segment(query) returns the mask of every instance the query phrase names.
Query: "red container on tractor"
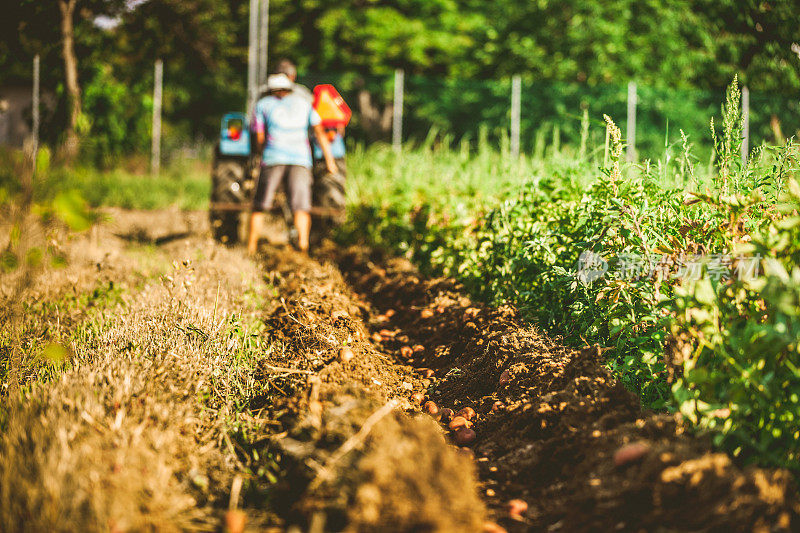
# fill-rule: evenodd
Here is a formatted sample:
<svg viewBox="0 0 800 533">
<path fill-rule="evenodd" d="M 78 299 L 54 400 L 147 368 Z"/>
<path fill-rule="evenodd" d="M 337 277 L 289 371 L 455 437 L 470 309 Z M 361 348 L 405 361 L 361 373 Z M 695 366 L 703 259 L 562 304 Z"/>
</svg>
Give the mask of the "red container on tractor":
<svg viewBox="0 0 800 533">
<path fill-rule="evenodd" d="M 346 126 L 349 123 L 352 113 L 349 107 L 344 100 L 333 86 L 329 84 L 324 84 L 315 86 L 313 91 L 314 97 L 313 106 L 322 119 L 322 126 L 327 129 L 333 129 Z"/>
</svg>

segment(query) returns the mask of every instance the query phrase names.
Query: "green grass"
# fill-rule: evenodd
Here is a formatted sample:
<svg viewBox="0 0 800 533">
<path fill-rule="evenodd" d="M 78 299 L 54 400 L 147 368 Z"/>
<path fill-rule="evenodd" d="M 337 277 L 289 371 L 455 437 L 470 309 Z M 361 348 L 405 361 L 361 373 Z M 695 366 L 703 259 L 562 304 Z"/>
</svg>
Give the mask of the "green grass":
<svg viewBox="0 0 800 533">
<path fill-rule="evenodd" d="M 75 193 L 92 207 L 111 206 L 132 209 L 157 209 L 171 207 L 187 210 L 207 209 L 210 188 L 211 163 L 207 160 L 185 160 L 166 165 L 158 177 L 150 175 L 144 170 L 141 158 L 133 157 L 116 168 L 108 170 L 98 169 L 80 164 L 70 167 L 51 163 L 50 151 L 45 148 L 40 152 L 33 184 L 34 202 L 45 205 L 60 195 Z M 20 191 L 19 179 L 24 173 L 25 164 L 21 152 L 12 150 L 0 150 L 0 190 L 5 191 L 5 197 L 12 196 Z"/>
<path fill-rule="evenodd" d="M 121 303 L 125 289 L 110 282 L 99 283 L 94 289 L 78 293 L 67 293 L 54 300 L 40 300 L 23 302 L 21 318 L 18 325 L 19 339 L 14 335 L 13 328 L 4 329 L 0 335 L 0 379 L 0 397 L 5 395 L 13 359 L 10 355 L 14 349 L 18 350 L 19 383 L 24 389 L 28 384 L 47 381 L 56 377 L 71 364 L 72 355 L 70 346 L 84 342 L 87 334 L 99 325 L 92 320 L 106 310 Z"/>
<path fill-rule="evenodd" d="M 101 171 L 89 168 L 63 169 L 54 170 L 45 180 L 55 189 L 75 189 L 92 207 L 111 206 L 133 209 L 156 209 L 174 206 L 186 210 L 206 209 L 208 203 L 210 180 L 210 164 L 197 163 L 192 165 L 178 165 L 168 168 L 157 177 L 132 173 L 124 170 Z"/>
<path fill-rule="evenodd" d="M 437 132 L 432 131 L 429 139 L 419 145 L 406 144 L 398 154 L 389 145 L 351 146 L 348 155 L 348 198 L 351 205 L 365 205 L 412 210 L 424 204 L 431 207 L 432 211 L 451 218 L 463 216 L 471 218 L 514 197 L 525 187 L 548 187 L 555 183 L 560 187 L 586 188 L 594 182 L 609 158 L 604 145 L 592 146 L 587 142 L 582 148 L 541 142 L 533 153 L 523 153 L 517 161 L 511 158 L 507 141 L 503 139 L 498 145 L 492 145 L 484 138 L 477 143 L 477 148 L 466 143 L 459 147 L 451 147 L 446 137 L 439 139 Z M 678 143 L 665 145 L 660 158 L 621 166 L 623 176 L 634 179 L 644 174 L 650 182 L 665 188 L 682 188 L 686 190 L 698 190 L 711 181 L 712 170 L 706 163 L 701 164 L 693 155 L 691 143 L 687 140 L 685 145 Z"/>
</svg>

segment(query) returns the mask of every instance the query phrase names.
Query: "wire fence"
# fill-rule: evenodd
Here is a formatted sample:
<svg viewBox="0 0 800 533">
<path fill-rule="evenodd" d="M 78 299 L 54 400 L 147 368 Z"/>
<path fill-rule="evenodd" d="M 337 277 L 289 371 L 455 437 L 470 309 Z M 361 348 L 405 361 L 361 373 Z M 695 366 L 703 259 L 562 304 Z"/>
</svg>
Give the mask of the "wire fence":
<svg viewBox="0 0 800 533">
<path fill-rule="evenodd" d="M 310 87 L 327 82 L 336 86 L 355 113 L 347 134 L 353 142 L 392 141 L 393 134 L 406 143 L 419 143 L 427 139 L 437 142 L 475 146 L 482 141 L 507 148 L 518 146 L 509 138 L 512 127 L 512 79 L 468 80 L 405 75 L 398 93 L 395 75 L 376 76 L 340 72 L 301 74 L 299 81 Z M 522 77 L 519 87 L 518 147 L 524 154 L 541 155 L 545 149 L 586 146 L 596 149 L 604 144 L 605 130 L 603 114 L 611 116 L 626 134 L 629 129 L 629 86 L 628 82 L 599 85 L 527 80 Z M 664 157 L 665 147 L 681 142 L 680 129 L 687 134 L 696 157 L 707 161 L 713 151 L 708 122 L 712 116 L 719 116 L 726 89 L 710 91 L 653 87 L 639 84 L 635 89 L 635 135 L 636 155 L 639 159 Z M 108 150 L 147 151 L 154 128 L 150 124 L 154 103 L 152 79 L 131 87 L 114 81 L 103 68 L 84 90 L 84 111 L 90 118 L 92 132 L 83 141 L 103 158 Z M 162 153 L 168 159 L 174 151 L 214 142 L 220 118 L 227 111 L 239 110 L 246 99 L 234 89 L 217 99 L 209 99 L 209 94 L 193 95 L 164 75 L 164 131 Z M 779 143 L 800 133 L 800 94 L 749 93 L 749 147 Z M 44 141 L 53 141 L 53 119 L 42 123 Z M 9 113 L 0 116 L 0 125 L 10 130 Z M 403 110 L 393 109 L 393 102 L 402 94 Z M 29 111 L 15 115 L 30 125 Z M 402 110 L 402 129 L 392 117 L 400 116 Z M 43 115 L 51 119 L 52 109 Z"/>
<path fill-rule="evenodd" d="M 508 136 L 511 123 L 512 80 L 459 80 L 405 75 L 404 79 L 403 138 L 405 142 L 421 142 L 434 130 L 438 138 L 455 143 L 476 142 L 482 137 L 493 143 L 502 143 Z M 581 145 L 583 113 L 589 117 L 589 142 L 596 146 L 604 142 L 603 114 L 609 114 L 625 132 L 628 128 L 628 84 L 589 85 L 585 84 L 523 80 L 521 84 L 520 147 L 523 152 L 536 153 L 545 145 Z M 636 88 L 636 147 L 639 158 L 660 158 L 666 146 L 681 142 L 680 129 L 687 135 L 697 157 L 710 158 L 712 147 L 709 123 L 712 116 L 719 117 L 725 97 L 725 88 L 714 91 L 652 87 L 638 84 Z M 366 115 L 390 116 L 386 110 L 391 104 L 394 87 L 393 76 L 369 77 L 348 74 L 333 73 L 303 75 L 300 81 L 312 87 L 319 83 L 333 83 L 356 112 L 349 134 L 356 141 L 389 140 L 391 122 L 384 122 L 382 132 Z M 783 142 L 783 138 L 797 135 L 800 131 L 800 95 L 751 93 L 749 112 L 750 147 Z M 370 109 L 363 109 L 364 93 L 368 93 Z"/>
</svg>

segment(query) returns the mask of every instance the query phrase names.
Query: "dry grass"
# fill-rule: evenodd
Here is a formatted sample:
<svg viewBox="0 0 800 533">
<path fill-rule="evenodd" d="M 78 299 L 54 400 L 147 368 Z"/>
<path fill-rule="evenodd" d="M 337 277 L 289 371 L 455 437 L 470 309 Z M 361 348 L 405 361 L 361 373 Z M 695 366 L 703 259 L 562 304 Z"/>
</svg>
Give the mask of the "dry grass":
<svg viewBox="0 0 800 533">
<path fill-rule="evenodd" d="M 252 385 L 252 357 L 257 344 L 244 351 L 242 316 L 257 312 L 260 273 L 238 252 L 218 248 L 203 239 L 192 238 L 155 253 L 147 260 L 166 269 L 171 256 L 187 258 L 175 263 L 169 276 L 139 279 L 140 288 L 123 294 L 121 302 L 86 315 L 79 327 L 84 342 L 74 346 L 73 365 L 55 380 L 30 384 L 22 397 L 11 396 L 4 410 L 4 432 L 0 439 L 0 531 L 39 531 L 213 530 L 219 527 L 221 510 L 237 466 L 223 427 L 235 394 Z M 92 254 L 92 243 L 72 243 L 70 268 L 36 278 L 27 293 L 29 298 L 53 297 L 74 286 L 79 290 L 105 276 L 129 281 L 137 271 L 137 259 L 126 258 L 125 246 L 103 228 L 100 235 L 80 237 L 99 240 L 105 250 L 101 259 Z"/>
<path fill-rule="evenodd" d="M 335 268 L 286 252 L 274 252 L 273 276 L 282 297 L 268 303 L 260 269 L 238 250 L 219 247 L 192 229 L 193 222 L 180 213 L 133 214 L 114 213 L 116 221 L 62 243 L 70 266 L 59 271 L 37 271 L 24 291 L 25 301 L 40 301 L 22 322 L 26 356 L 21 393 L 9 393 L 0 414 L 0 531 L 218 531 L 222 527 L 232 485 L 239 474 L 244 480 L 241 502 L 253 531 L 284 524 L 308 525 L 323 516 L 328 526 L 351 530 L 478 531 L 484 515 L 471 464 L 446 443 L 436 423 L 392 409 L 367 431 L 369 416 L 390 399 L 410 409 L 408 384 L 421 391 L 422 381 L 409 367 L 399 366 L 370 346 L 358 303 Z M 48 341 L 70 345 L 69 361 L 43 374 L 34 369 L 43 362 L 34 346 Z M 115 283 L 114 297 L 84 300 L 82 295 Z M 334 357 L 345 342 L 354 348 L 356 359 L 344 365 Z M 342 443 L 358 436 L 364 433 L 346 453 Z M 164 237 L 187 233 L 175 241 Z"/>
</svg>

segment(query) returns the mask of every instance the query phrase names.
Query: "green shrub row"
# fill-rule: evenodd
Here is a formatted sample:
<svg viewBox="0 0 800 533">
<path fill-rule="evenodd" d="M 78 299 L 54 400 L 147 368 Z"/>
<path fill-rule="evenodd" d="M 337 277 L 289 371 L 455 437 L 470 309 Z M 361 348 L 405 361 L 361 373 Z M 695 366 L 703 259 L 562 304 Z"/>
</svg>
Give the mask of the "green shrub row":
<svg viewBox="0 0 800 533">
<path fill-rule="evenodd" d="M 687 138 L 675 154 L 666 153 L 664 159 L 626 168 L 621 162 L 621 133 L 608 118 L 609 145 L 600 171 L 591 180 L 591 164 L 522 165 L 530 177 L 521 186 L 508 188 L 507 175 L 492 194 L 493 173 L 477 189 L 446 166 L 440 172 L 454 177 L 444 181 L 419 165 L 405 166 L 401 159 L 421 156 L 403 153 L 394 165 L 393 181 L 424 182 L 408 191 L 359 183 L 356 190 L 370 193 L 351 209 L 350 221 L 340 234 L 345 241 L 361 239 L 406 255 L 426 270 L 459 278 L 472 293 L 488 301 L 513 301 L 527 318 L 575 345 L 598 344 L 607 348 L 608 364 L 627 387 L 639 394 L 645 407 L 679 411 L 700 430 L 712 432 L 716 443 L 742 460 L 799 469 L 800 361 L 800 187 L 793 179 L 800 163 L 800 148 L 791 143 L 775 149 L 760 147 L 743 166 L 739 157 L 742 119 L 739 112 L 736 83 L 728 91 L 720 132 L 712 128 L 716 159 L 714 171 L 704 175 L 695 168 Z M 355 181 L 380 179 L 376 175 L 360 176 L 354 171 Z M 491 167 L 477 157 L 474 166 Z"/>
</svg>

